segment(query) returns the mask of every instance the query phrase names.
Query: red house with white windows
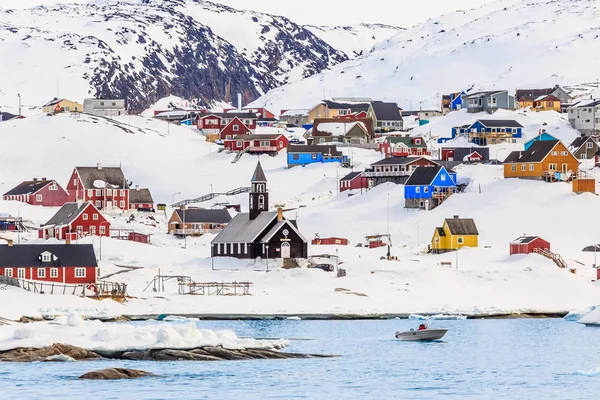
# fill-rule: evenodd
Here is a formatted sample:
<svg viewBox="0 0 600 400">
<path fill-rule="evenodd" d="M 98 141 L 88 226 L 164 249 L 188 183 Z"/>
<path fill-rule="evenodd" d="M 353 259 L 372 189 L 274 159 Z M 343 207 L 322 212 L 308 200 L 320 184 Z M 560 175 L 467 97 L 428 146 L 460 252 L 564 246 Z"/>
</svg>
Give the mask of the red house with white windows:
<svg viewBox="0 0 600 400">
<path fill-rule="evenodd" d="M 45 177 L 40 180 L 34 178 L 30 181 L 24 181 L 3 195 L 3 200 L 11 200 L 24 202 L 33 205 L 37 205 L 51 207 L 56 207 L 61 206 L 67 201 L 68 193 L 54 180 L 47 180 Z"/>
<path fill-rule="evenodd" d="M 241 112 L 243 113 L 235 112 L 229 113 L 209 113 L 198 116 L 197 124 L 197 128 L 202 131 L 202 133 L 206 135 L 211 134 L 219 134 L 230 122 L 236 118 L 242 122 L 250 132 L 254 132 L 256 128 L 256 122 L 258 118 L 255 113 Z"/>
<path fill-rule="evenodd" d="M 90 284 L 95 283 L 98 272 L 98 267 L 93 246 L 92 244 L 14 244 L 10 241 L 8 245 L 0 245 L 0 275 L 21 279 L 70 284 Z"/>
<path fill-rule="evenodd" d="M 369 116 L 368 115 L 366 111 L 358 111 L 360 112 L 351 113 L 343 115 L 339 115 L 332 117 L 335 119 L 365 119 Z"/>
<path fill-rule="evenodd" d="M 363 172 L 352 172 L 340 179 L 339 184 L 339 193 L 349 190 L 364 189 L 368 189 L 368 177 L 363 176 Z"/>
<path fill-rule="evenodd" d="M 251 129 L 244 124 L 238 117 L 234 117 L 219 133 L 219 139 L 225 141 L 223 140 L 228 140 L 238 135 L 246 135 L 252 133 Z"/>
<path fill-rule="evenodd" d="M 145 188 L 140 188 L 136 185 L 135 189 L 130 189 L 129 194 L 129 209 L 133 210 L 148 211 L 154 211 L 154 201 L 149 190 Z"/>
<path fill-rule="evenodd" d="M 61 240 L 75 240 L 82 237 L 95 235 L 102 236 L 109 236 L 110 228 L 110 223 L 91 202 L 84 203 L 67 203 L 62 206 L 54 216 L 39 229 L 39 238 L 44 239 L 55 238 Z"/>
<path fill-rule="evenodd" d="M 97 209 L 113 209 L 128 210 L 130 202 L 129 199 L 129 185 L 120 167 L 103 167 L 100 163 L 95 167 L 76 167 L 71 176 L 67 185 L 68 197 L 68 202 L 75 202 L 80 201 L 93 203 Z"/>
<path fill-rule="evenodd" d="M 550 250 L 550 243 L 541 238 L 537 236 L 523 236 L 516 239 L 510 243 L 510 255 L 519 254 L 527 254 L 534 253 L 536 249 L 543 250 Z"/>
<path fill-rule="evenodd" d="M 393 136 L 385 137 L 385 141 L 379 145 L 379 151 L 383 153 L 387 157 L 398 157 L 421 156 L 431 156 L 431 153 L 427 146 L 425 140 L 421 137 Z"/>
<path fill-rule="evenodd" d="M 288 144 L 288 140 L 284 134 L 251 134 L 249 135 L 239 135 L 224 141 L 224 146 L 226 150 L 237 152 L 244 151 L 253 154 L 276 154 L 281 150 L 287 148 Z"/>
</svg>

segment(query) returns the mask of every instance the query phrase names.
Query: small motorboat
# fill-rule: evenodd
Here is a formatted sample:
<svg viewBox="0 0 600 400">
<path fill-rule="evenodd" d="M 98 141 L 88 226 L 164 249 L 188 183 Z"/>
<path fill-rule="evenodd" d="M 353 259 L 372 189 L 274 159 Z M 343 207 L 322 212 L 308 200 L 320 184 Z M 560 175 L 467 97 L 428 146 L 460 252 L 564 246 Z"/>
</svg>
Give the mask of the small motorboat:
<svg viewBox="0 0 600 400">
<path fill-rule="evenodd" d="M 396 332 L 395 337 L 400 340 L 415 341 L 429 341 L 438 340 L 444 337 L 448 330 L 449 329 L 429 329 L 427 325 L 421 324 L 418 330 L 411 329 L 410 331 Z"/>
</svg>

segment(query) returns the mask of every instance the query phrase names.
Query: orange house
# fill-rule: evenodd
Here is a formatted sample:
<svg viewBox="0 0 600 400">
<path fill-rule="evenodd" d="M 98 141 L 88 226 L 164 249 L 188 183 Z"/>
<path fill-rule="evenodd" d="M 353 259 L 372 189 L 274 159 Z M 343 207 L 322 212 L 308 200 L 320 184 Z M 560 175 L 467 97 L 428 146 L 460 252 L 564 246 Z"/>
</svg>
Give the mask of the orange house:
<svg viewBox="0 0 600 400">
<path fill-rule="evenodd" d="M 525 151 L 514 151 L 508 156 L 504 162 L 504 178 L 516 178 L 554 180 L 564 180 L 563 178 L 559 179 L 555 177 L 563 175 L 558 173 L 563 173 L 567 176 L 576 176 L 578 171 L 579 162 L 576 158 L 560 140 L 550 140 L 546 141 L 536 141 Z"/>
</svg>

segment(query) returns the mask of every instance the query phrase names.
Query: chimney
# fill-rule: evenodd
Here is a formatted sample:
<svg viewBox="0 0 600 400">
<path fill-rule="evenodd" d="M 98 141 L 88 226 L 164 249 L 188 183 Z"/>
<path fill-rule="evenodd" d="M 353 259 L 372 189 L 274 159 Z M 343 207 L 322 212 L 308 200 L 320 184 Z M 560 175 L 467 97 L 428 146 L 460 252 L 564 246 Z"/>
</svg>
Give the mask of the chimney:
<svg viewBox="0 0 600 400">
<path fill-rule="evenodd" d="M 42 177 L 41 179 L 42 181 L 46 181 L 48 179 L 46 177 Z"/>
<path fill-rule="evenodd" d="M 277 210 L 277 221 L 283 221 L 283 211 L 281 207 L 278 207 Z"/>
<path fill-rule="evenodd" d="M 135 185 L 136 192 L 137 191 L 139 191 L 139 185 Z"/>
<path fill-rule="evenodd" d="M 237 95 L 237 103 L 238 103 L 237 107 L 239 112 L 243 111 L 242 110 L 242 95 L 243 94 L 239 93 Z"/>
<path fill-rule="evenodd" d="M 458 219 L 460 217 L 458 215 L 454 215 L 453 217 L 454 219 Z"/>
<path fill-rule="evenodd" d="M 34 177 L 33 180 L 33 182 L 37 182 L 37 178 Z"/>
<path fill-rule="evenodd" d="M 101 163 L 97 163 L 97 169 L 100 170 L 102 169 L 102 164 Z"/>
</svg>

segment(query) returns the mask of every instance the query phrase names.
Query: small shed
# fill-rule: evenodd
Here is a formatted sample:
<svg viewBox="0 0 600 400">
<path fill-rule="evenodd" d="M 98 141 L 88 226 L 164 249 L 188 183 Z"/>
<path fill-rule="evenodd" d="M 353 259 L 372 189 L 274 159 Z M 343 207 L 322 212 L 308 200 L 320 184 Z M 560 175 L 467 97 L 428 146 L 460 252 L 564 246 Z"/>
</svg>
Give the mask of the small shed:
<svg viewBox="0 0 600 400">
<path fill-rule="evenodd" d="M 331 237 L 321 238 L 317 237 L 312 240 L 311 244 L 314 245 L 342 245 L 347 246 L 349 243 L 348 239 L 344 238 L 335 237 Z"/>
<path fill-rule="evenodd" d="M 129 232 L 128 237 L 128 241 L 132 241 L 142 243 L 149 244 L 150 242 L 150 235 L 137 232 Z"/>
<path fill-rule="evenodd" d="M 510 255 L 521 254 L 528 254 L 533 253 L 537 249 L 550 250 L 550 243 L 543 239 L 538 236 L 523 236 L 516 239 L 510 243 Z"/>
</svg>

